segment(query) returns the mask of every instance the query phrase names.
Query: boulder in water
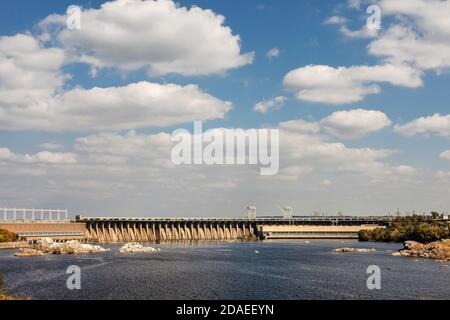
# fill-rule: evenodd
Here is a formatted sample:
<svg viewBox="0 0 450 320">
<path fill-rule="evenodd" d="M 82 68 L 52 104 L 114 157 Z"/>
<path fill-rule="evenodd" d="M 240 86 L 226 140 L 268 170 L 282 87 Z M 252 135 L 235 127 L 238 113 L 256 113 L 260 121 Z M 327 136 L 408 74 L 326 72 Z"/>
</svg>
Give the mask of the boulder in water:
<svg viewBox="0 0 450 320">
<path fill-rule="evenodd" d="M 334 250 L 334 252 L 339 253 L 372 253 L 377 251 L 375 249 L 357 248 L 338 248 Z"/>
<path fill-rule="evenodd" d="M 62 254 L 78 254 L 97 253 L 106 252 L 110 249 L 105 249 L 97 245 L 83 244 L 76 240 L 59 243 L 55 242 L 50 238 L 44 238 L 37 241 L 37 242 L 32 249 L 22 249 L 17 252 L 15 256 L 41 256 L 47 254 L 61 255 Z"/>
<path fill-rule="evenodd" d="M 28 257 L 41 256 L 45 255 L 43 251 L 31 248 L 22 248 L 16 252 L 15 255 L 15 256 L 22 257 Z"/>
<path fill-rule="evenodd" d="M 427 244 L 423 244 L 418 242 L 412 241 L 406 241 L 404 244 L 404 248 L 392 254 L 395 256 L 414 257 L 435 259 L 441 261 L 450 261 L 450 239 L 444 240 L 433 242 Z"/>
<path fill-rule="evenodd" d="M 124 245 L 124 246 L 119 249 L 120 253 L 153 253 L 158 252 L 161 250 L 156 248 L 150 247 L 144 247 L 140 244 L 135 242 L 131 242 L 133 243 L 128 243 Z"/>
</svg>

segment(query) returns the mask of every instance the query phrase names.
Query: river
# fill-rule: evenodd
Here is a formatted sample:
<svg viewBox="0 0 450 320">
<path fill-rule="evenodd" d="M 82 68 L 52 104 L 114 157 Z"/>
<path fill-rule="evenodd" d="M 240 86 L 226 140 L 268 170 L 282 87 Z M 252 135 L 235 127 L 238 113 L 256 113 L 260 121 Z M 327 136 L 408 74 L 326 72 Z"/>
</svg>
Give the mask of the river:
<svg viewBox="0 0 450 320">
<path fill-rule="evenodd" d="M 119 245 L 104 245 L 112 250 L 108 253 L 74 256 L 14 257 L 14 250 L 0 250 L 0 272 L 4 277 L 5 286 L 13 294 L 34 299 L 229 299 L 233 300 L 250 299 L 450 299 L 450 268 L 448 264 L 431 260 L 390 256 L 392 252 L 401 248 L 401 244 L 379 243 L 360 243 L 356 241 L 324 240 L 272 240 L 274 241 L 219 243 L 205 242 L 149 244 L 162 250 L 158 253 L 131 255 L 118 254 Z M 70 274 L 65 273 L 71 264 L 81 267 L 81 290 L 67 290 L 66 281 Z M 366 269 L 372 265 L 380 266 L 381 274 L 381 290 L 368 290 L 366 281 L 369 276 Z M 334 253 L 333 249 L 345 246 L 363 248 L 375 248 L 378 252 L 352 254 Z"/>
</svg>

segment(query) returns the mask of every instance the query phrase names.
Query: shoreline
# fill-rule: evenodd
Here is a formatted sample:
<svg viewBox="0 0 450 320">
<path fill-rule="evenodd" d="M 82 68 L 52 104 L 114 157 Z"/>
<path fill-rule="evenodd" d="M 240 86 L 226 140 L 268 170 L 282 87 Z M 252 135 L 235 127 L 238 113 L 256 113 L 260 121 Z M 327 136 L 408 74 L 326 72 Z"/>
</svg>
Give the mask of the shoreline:
<svg viewBox="0 0 450 320">
<path fill-rule="evenodd" d="M 26 242 L 22 241 L 18 241 L 20 242 L 6 242 L 0 243 L 0 250 L 14 249 L 27 248 L 31 247 L 31 245 Z"/>
</svg>

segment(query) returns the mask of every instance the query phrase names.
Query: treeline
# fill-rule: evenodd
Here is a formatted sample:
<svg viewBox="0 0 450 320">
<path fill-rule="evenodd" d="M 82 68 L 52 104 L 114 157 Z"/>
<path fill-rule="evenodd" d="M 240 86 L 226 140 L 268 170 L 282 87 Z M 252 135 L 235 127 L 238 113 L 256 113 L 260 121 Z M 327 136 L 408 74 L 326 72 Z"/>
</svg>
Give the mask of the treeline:
<svg viewBox="0 0 450 320">
<path fill-rule="evenodd" d="M 0 242 L 13 242 L 18 240 L 18 238 L 17 234 L 13 233 L 3 229 L 0 229 Z"/>
<path fill-rule="evenodd" d="M 391 225 L 385 228 L 377 228 L 373 230 L 363 230 L 359 232 L 359 241 L 398 242 L 403 242 L 409 240 L 417 241 L 423 243 L 427 243 L 444 239 L 450 238 L 450 224 L 444 222 L 434 221 L 427 217 L 416 215 L 396 218 Z"/>
</svg>

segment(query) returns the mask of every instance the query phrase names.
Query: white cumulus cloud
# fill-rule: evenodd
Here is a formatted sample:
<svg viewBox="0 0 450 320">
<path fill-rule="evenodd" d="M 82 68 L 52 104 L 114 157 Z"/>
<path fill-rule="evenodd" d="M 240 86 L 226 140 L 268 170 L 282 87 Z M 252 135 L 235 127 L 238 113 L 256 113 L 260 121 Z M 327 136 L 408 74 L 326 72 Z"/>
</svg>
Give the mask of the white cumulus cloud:
<svg viewBox="0 0 450 320">
<path fill-rule="evenodd" d="M 31 164 L 50 164 L 54 165 L 65 164 L 76 164 L 77 160 L 76 154 L 72 153 L 57 153 L 46 151 L 42 151 L 32 155 L 28 154 L 16 154 L 12 152 L 6 148 L 0 148 L 0 160 L 12 162 L 16 163 Z"/>
<path fill-rule="evenodd" d="M 39 24 L 43 32 L 52 34 L 46 38 L 56 37 L 61 46 L 76 60 L 88 63 L 95 67 L 112 67 L 124 70 L 135 70 L 144 68 L 152 75 L 178 74 L 187 76 L 217 74 L 252 63 L 254 53 L 241 53 L 240 37 L 233 34 L 231 28 L 225 25 L 225 17 L 196 6 L 189 8 L 183 7 L 170 0 L 143 1 L 139 0 L 117 0 L 103 3 L 98 9 L 83 9 L 81 16 L 82 25 L 80 30 L 69 30 L 65 27 L 66 17 L 62 15 L 50 15 Z"/>
<path fill-rule="evenodd" d="M 65 60 L 64 50 L 54 48 L 46 48 L 36 39 L 32 36 L 27 34 L 17 34 L 13 36 L 4 36 L 0 37 L 0 106 L 7 106 L 13 108 L 17 101 L 22 101 L 27 98 L 30 101 L 48 97 L 52 93 L 61 88 L 68 76 L 63 74 L 60 70 Z"/>
<path fill-rule="evenodd" d="M 10 37 L 0 37 L 0 129 L 15 130 L 70 131 L 128 130 L 147 127 L 161 127 L 189 122 L 199 119 L 205 120 L 220 119 L 232 108 L 232 103 L 221 100 L 203 91 L 196 85 L 159 84 L 143 81 L 119 87 L 92 88 L 88 89 L 77 87 L 67 90 L 62 89 L 69 76 L 61 71 L 67 61 L 63 50 L 55 48 L 47 48 L 33 36 L 26 34 L 18 34 Z"/>
<path fill-rule="evenodd" d="M 280 128 L 289 131 L 294 131 L 306 133 L 319 133 L 321 129 L 321 127 L 319 123 L 315 122 L 306 121 L 302 119 L 297 119 L 299 120 L 291 120 L 280 123 Z"/>
<path fill-rule="evenodd" d="M 39 144 L 38 143 L 37 147 L 42 148 L 48 150 L 60 150 L 64 148 L 64 146 L 58 143 L 50 142 L 47 142 Z"/>
<path fill-rule="evenodd" d="M 394 16 L 395 20 L 376 40 L 369 44 L 369 53 L 381 57 L 383 57 L 389 61 L 397 63 L 409 63 L 414 66 L 423 70 L 429 69 L 440 70 L 450 68 L 450 24 L 449 20 L 450 12 L 450 2 L 437 0 L 383 0 L 379 3 L 383 16 Z"/>
<path fill-rule="evenodd" d="M 324 24 L 333 25 L 340 25 L 339 31 L 348 38 L 359 39 L 368 38 L 372 38 L 376 37 L 379 33 L 377 29 L 369 29 L 365 24 L 361 29 L 357 30 L 352 30 L 347 27 L 348 19 L 342 16 L 331 16 L 324 21 Z"/>
<path fill-rule="evenodd" d="M 264 100 L 257 103 L 255 105 L 253 109 L 256 112 L 264 113 L 268 113 L 270 111 L 276 110 L 281 108 L 284 104 L 286 102 L 287 98 L 283 96 L 279 96 L 268 100 Z"/>
<path fill-rule="evenodd" d="M 445 115 L 436 114 L 426 117 L 421 117 L 402 125 L 395 125 L 394 131 L 402 135 L 410 137 L 417 135 L 436 135 L 444 137 L 450 137 L 450 115 Z"/>
<path fill-rule="evenodd" d="M 325 130 L 327 132 L 338 137 L 345 138 L 360 138 L 372 132 L 378 131 L 392 124 L 389 118 L 383 112 L 374 110 L 355 109 L 353 110 L 335 112 L 321 121 L 321 124 Z"/>
<path fill-rule="evenodd" d="M 275 48 L 270 49 L 266 54 L 266 58 L 271 59 L 275 58 L 280 56 L 281 52 L 278 48 L 275 47 Z"/>
<path fill-rule="evenodd" d="M 329 24 L 333 25 L 334 24 L 341 25 L 347 23 L 348 19 L 342 16 L 332 16 L 328 18 L 324 21 L 324 24 Z"/>
<path fill-rule="evenodd" d="M 284 86 L 288 89 L 295 91 L 298 99 L 312 102 L 332 104 L 342 104 L 356 102 L 363 100 L 366 95 L 379 93 L 381 89 L 377 83 L 388 83 L 393 85 L 413 88 L 422 86 L 421 73 L 416 70 L 405 65 L 398 65 L 386 64 L 377 66 L 362 66 L 340 67 L 336 68 L 324 65 L 310 65 L 290 71 L 284 78 Z"/>
<path fill-rule="evenodd" d="M 143 81 L 122 87 L 116 87 L 84 89 L 78 88 L 40 100 L 25 100 L 21 103 L 9 108 L 0 103 L 0 111 L 2 115 L 0 119 L 0 128 L 9 129 L 23 129 L 49 131 L 76 131 L 126 130 L 153 127 L 161 127 L 194 121 L 198 119 L 207 120 L 223 118 L 226 113 L 231 110 L 233 104 L 218 99 L 204 92 L 195 85 L 157 84 Z"/>
<path fill-rule="evenodd" d="M 450 160 L 450 150 L 446 150 L 448 151 L 445 151 L 440 154 L 440 158 L 446 160 Z"/>
</svg>

